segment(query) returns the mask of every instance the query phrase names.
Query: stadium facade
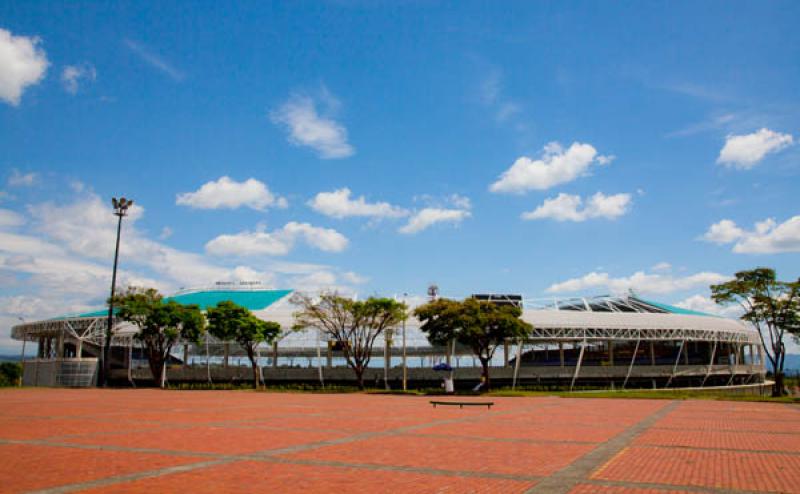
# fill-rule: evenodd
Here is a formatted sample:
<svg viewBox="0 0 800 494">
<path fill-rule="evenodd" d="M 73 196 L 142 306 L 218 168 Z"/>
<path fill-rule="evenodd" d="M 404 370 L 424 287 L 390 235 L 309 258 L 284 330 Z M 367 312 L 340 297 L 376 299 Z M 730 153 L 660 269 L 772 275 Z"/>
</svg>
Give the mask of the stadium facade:
<svg viewBox="0 0 800 494">
<path fill-rule="evenodd" d="M 479 296 L 495 302 L 521 304 L 524 319 L 533 325 L 533 334 L 524 341 L 508 341 L 497 350 L 491 376 L 495 384 L 551 386 L 574 389 L 594 386 L 603 388 L 725 386 L 761 383 L 765 378 L 764 352 L 757 331 L 738 321 L 630 296 L 535 300 L 525 300 L 517 296 Z M 279 322 L 287 334 L 277 344 L 261 348 L 259 361 L 265 382 L 352 383 L 353 378 L 336 346 L 314 330 L 292 331 L 294 306 L 290 302 L 292 290 L 266 290 L 247 286 L 184 291 L 168 298 L 182 304 L 196 304 L 204 309 L 229 299 L 252 310 L 259 318 Z M 98 361 L 106 333 L 107 309 L 15 325 L 12 329 L 12 338 L 37 346 L 37 358 L 25 360 L 24 383 L 30 385 L 90 386 L 96 379 Z M 409 387 L 437 386 L 442 374 L 432 370 L 434 363 L 452 363 L 457 384 L 470 387 L 479 379 L 480 369 L 468 350 L 457 345 L 447 348 L 431 346 L 419 329 L 419 322 L 411 317 L 402 328 L 395 328 L 389 342 L 381 338 L 376 342 L 368 378 L 381 386 L 398 387 L 403 375 L 407 376 Z M 249 371 L 237 344 L 208 338 L 200 344 L 181 342 L 174 347 L 167 376 L 171 382 L 220 382 L 246 380 Z M 137 327 L 116 317 L 112 321 L 111 359 L 113 380 L 121 384 L 151 379 L 135 336 Z"/>
</svg>

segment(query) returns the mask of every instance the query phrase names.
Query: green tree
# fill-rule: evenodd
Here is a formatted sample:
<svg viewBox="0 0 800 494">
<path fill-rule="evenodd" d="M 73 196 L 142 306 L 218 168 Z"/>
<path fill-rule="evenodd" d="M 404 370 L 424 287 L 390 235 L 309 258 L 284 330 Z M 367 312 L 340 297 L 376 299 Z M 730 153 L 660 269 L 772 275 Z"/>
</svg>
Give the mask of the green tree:
<svg viewBox="0 0 800 494">
<path fill-rule="evenodd" d="M 114 305 L 118 308 L 117 316 L 136 325 L 140 329 L 134 337 L 143 343 L 153 378 L 163 389 L 166 378 L 166 363 L 173 345 L 180 339 L 197 343 L 204 330 L 205 318 L 197 305 L 182 305 L 172 301 L 164 302 L 161 294 L 155 289 L 129 287 L 125 292 L 115 297 Z"/>
<path fill-rule="evenodd" d="M 20 363 L 14 362 L 2 362 L 0 365 L 0 387 L 14 386 L 18 385 L 22 376 L 22 368 Z"/>
<path fill-rule="evenodd" d="M 800 279 L 794 282 L 777 281 L 775 270 L 768 268 L 757 268 L 752 270 L 738 272 L 732 281 L 711 286 L 713 300 L 722 305 L 738 304 L 743 310 L 741 319 L 750 323 L 757 329 L 774 374 L 775 384 L 772 396 L 781 396 L 784 391 L 784 362 L 786 353 L 784 339 L 786 333 L 800 336 Z"/>
<path fill-rule="evenodd" d="M 272 343 L 280 333 L 281 329 L 280 323 L 260 320 L 246 308 L 238 305 L 231 301 L 221 301 L 215 307 L 207 309 L 206 316 L 208 323 L 208 332 L 221 340 L 234 340 L 244 349 L 251 363 L 253 375 L 253 384 L 255 389 L 259 389 L 259 381 L 258 364 L 256 360 L 256 348 L 262 342 Z"/>
<path fill-rule="evenodd" d="M 364 389 L 363 374 L 371 359 L 375 340 L 388 329 L 398 326 L 407 316 L 407 305 L 393 299 L 372 297 L 362 301 L 358 301 L 332 293 L 322 294 L 317 301 L 304 294 L 296 294 L 291 301 L 301 308 L 294 314 L 295 320 L 294 330 L 302 330 L 308 328 L 315 328 L 333 340 L 343 342 L 343 354 L 348 365 L 354 372 L 360 389 Z"/>
<path fill-rule="evenodd" d="M 439 299 L 416 308 L 414 314 L 421 322 L 421 328 L 433 345 L 446 345 L 453 340 L 472 349 L 473 353 L 480 361 L 485 385 L 483 389 L 487 390 L 491 387 L 490 380 L 489 364 L 499 346 L 508 338 L 524 338 L 530 335 L 533 326 L 521 319 L 522 312 L 520 308 L 512 305 L 503 305 L 469 298 L 462 301 Z"/>
</svg>

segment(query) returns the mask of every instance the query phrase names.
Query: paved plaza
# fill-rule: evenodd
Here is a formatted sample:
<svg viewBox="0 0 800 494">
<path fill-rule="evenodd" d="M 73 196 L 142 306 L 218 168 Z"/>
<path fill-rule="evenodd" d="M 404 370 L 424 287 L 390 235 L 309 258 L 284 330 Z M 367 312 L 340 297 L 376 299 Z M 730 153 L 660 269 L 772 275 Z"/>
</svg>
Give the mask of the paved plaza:
<svg viewBox="0 0 800 494">
<path fill-rule="evenodd" d="M 495 398 L 494 408 L 431 407 L 425 397 L 347 394 L 258 393 L 238 391 L 201 391 L 16 389 L 0 391 L 0 492 L 219 493 L 223 492 L 450 493 L 473 492 L 506 493 L 573 493 L 800 492 L 800 408 L 782 404 L 706 401 L 571 399 L 553 397 Z"/>
</svg>

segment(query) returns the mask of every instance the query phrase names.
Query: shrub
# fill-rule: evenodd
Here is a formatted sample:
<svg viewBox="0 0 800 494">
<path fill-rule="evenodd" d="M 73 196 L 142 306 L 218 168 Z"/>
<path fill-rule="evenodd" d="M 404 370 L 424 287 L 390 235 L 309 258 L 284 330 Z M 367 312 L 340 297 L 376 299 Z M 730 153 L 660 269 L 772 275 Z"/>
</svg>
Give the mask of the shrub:
<svg viewBox="0 0 800 494">
<path fill-rule="evenodd" d="M 13 362 L 4 362 L 0 364 L 0 387 L 13 386 L 17 385 L 21 376 L 22 369 L 21 364 Z"/>
</svg>

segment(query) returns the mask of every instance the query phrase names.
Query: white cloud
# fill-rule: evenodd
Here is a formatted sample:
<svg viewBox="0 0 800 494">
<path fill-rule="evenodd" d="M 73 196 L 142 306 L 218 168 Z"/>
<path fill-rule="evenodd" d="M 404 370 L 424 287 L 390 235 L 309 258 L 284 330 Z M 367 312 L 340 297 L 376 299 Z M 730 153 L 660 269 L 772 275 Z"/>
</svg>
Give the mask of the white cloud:
<svg viewBox="0 0 800 494">
<path fill-rule="evenodd" d="M 546 199 L 542 205 L 538 206 L 535 210 L 523 213 L 521 217 L 526 220 L 549 219 L 560 221 L 568 221 L 581 222 L 588 219 L 599 218 L 614 219 L 627 213 L 631 202 L 631 194 L 623 193 L 606 196 L 603 192 L 598 192 L 587 200 L 584 207 L 581 196 L 561 193 L 555 198 Z"/>
<path fill-rule="evenodd" d="M 255 210 L 262 211 L 270 207 L 287 208 L 287 202 L 285 198 L 275 196 L 264 183 L 253 178 L 248 179 L 242 182 L 236 182 L 225 175 L 216 181 L 210 181 L 200 187 L 197 191 L 178 194 L 176 200 L 176 204 L 188 206 L 199 209 L 235 209 L 241 207 L 248 207 Z"/>
<path fill-rule="evenodd" d="M 91 64 L 85 63 L 80 65 L 67 65 L 63 70 L 61 76 L 62 85 L 67 92 L 73 95 L 77 94 L 81 81 L 95 82 L 96 78 L 96 69 Z"/>
<path fill-rule="evenodd" d="M 163 227 L 158 237 L 160 240 L 164 240 L 169 238 L 174 234 L 173 229 L 167 226 L 166 226 L 164 227 Z"/>
<path fill-rule="evenodd" d="M 0 227 L 0 287 L 13 287 L 14 293 L 0 291 L 0 353 L 9 348 L 19 349 L 19 343 L 9 340 L 8 328 L 17 323 L 18 315 L 30 319 L 39 319 L 102 307 L 109 289 L 117 220 L 107 203 L 88 189 L 73 203 L 42 203 L 29 206 L 26 215 L 10 216 L 6 224 L 16 225 L 13 230 Z M 259 270 L 245 265 L 227 265 L 215 262 L 202 255 L 172 248 L 149 238 L 136 226 L 146 211 L 137 203 L 123 222 L 118 286 L 134 285 L 155 287 L 164 293 L 170 293 L 181 287 L 207 287 L 216 281 L 261 280 L 263 288 L 276 287 L 305 288 L 298 283 L 318 283 L 333 276 L 336 282 L 335 288 L 344 293 L 359 276 L 353 273 L 340 275 L 336 267 L 287 261 L 261 261 Z M 299 225 L 285 229 L 297 237 L 321 235 L 310 240 L 320 245 L 334 245 L 337 237 Z"/>
<path fill-rule="evenodd" d="M 734 168 L 743 169 L 749 169 L 755 166 L 768 154 L 777 152 L 793 144 L 793 136 L 789 134 L 782 134 L 766 128 L 762 128 L 754 133 L 743 135 L 728 135 L 716 163 Z"/>
<path fill-rule="evenodd" d="M 753 230 L 745 230 L 736 225 L 733 221 L 726 219 L 712 225 L 709 229 L 701 238 L 707 241 L 719 244 L 734 244 L 732 251 L 736 253 L 755 254 L 769 254 L 793 252 L 800 252 L 800 215 L 790 218 L 779 225 L 774 219 L 769 218 L 755 224 Z"/>
<path fill-rule="evenodd" d="M 21 215 L 11 210 L 5 209 L 0 209 L 0 228 L 5 228 L 21 226 L 25 223 L 25 218 Z"/>
<path fill-rule="evenodd" d="M 706 233 L 702 237 L 703 240 L 714 243 L 721 244 L 730 243 L 742 237 L 745 232 L 740 228 L 732 220 L 724 219 L 716 223 L 711 225 Z"/>
<path fill-rule="evenodd" d="M 17 106 L 25 89 L 29 86 L 36 84 L 44 78 L 49 63 L 45 53 L 40 47 L 40 39 L 36 37 L 16 36 L 9 31 L 0 28 L 0 98 L 13 106 Z"/>
<path fill-rule="evenodd" d="M 34 185 L 38 183 L 39 179 L 39 174 L 34 172 L 30 172 L 26 174 L 21 173 L 19 170 L 13 168 L 12 172 L 7 181 L 8 185 L 14 187 L 29 187 Z"/>
<path fill-rule="evenodd" d="M 409 211 L 385 202 L 368 203 L 363 195 L 354 199 L 351 198 L 351 190 L 348 188 L 343 188 L 330 192 L 320 192 L 307 204 L 314 210 L 324 215 L 340 219 L 353 216 L 379 218 L 393 218 L 407 216 Z"/>
<path fill-rule="evenodd" d="M 666 137 L 684 137 L 711 131 L 716 130 L 732 122 L 738 116 L 730 113 L 726 113 L 713 116 L 706 120 L 689 125 L 681 129 L 666 134 Z"/>
<path fill-rule="evenodd" d="M 4 296 L 0 297 L 0 313 L 21 317 L 25 319 L 29 318 L 38 314 L 47 313 L 52 311 L 51 303 L 43 298 L 27 295 L 17 295 L 15 296 Z"/>
<path fill-rule="evenodd" d="M 95 194 L 89 194 L 86 198 L 71 204 L 56 204 L 48 202 L 28 207 L 35 222 L 35 230 L 53 240 L 55 244 L 66 249 L 81 260 L 94 259 L 103 261 L 98 272 L 104 275 L 109 271 L 105 263 L 113 257 L 116 228 L 116 217 L 110 212 L 110 207 Z M 144 209 L 138 203 L 132 207 L 123 223 L 122 240 L 120 247 L 120 260 L 127 266 L 133 265 L 145 267 L 161 279 L 158 288 L 169 289 L 178 286 L 191 286 L 204 285 L 217 280 L 226 280 L 232 277 L 231 269 L 209 263 L 200 255 L 178 250 L 149 239 L 135 227 L 136 223 L 144 214 Z"/>
<path fill-rule="evenodd" d="M 504 80 L 502 72 L 498 69 L 491 69 L 487 77 L 482 82 L 479 89 L 479 96 L 482 103 L 493 112 L 495 120 L 499 123 L 504 123 L 522 111 L 521 106 L 516 102 L 505 97 L 503 93 L 504 91 Z"/>
<path fill-rule="evenodd" d="M 283 227 L 272 232 L 257 230 L 252 232 L 246 231 L 235 234 L 221 235 L 213 239 L 206 244 L 206 251 L 211 254 L 219 256 L 231 255 L 238 256 L 278 256 L 288 254 L 298 240 L 302 240 L 307 244 L 322 251 L 331 252 L 341 252 L 348 246 L 349 241 L 345 236 L 333 229 L 329 229 L 313 226 L 307 223 L 289 222 Z"/>
<path fill-rule="evenodd" d="M 342 279 L 343 279 L 349 283 L 354 284 L 362 284 L 368 282 L 369 280 L 368 278 L 353 272 L 343 272 L 341 275 Z"/>
<path fill-rule="evenodd" d="M 318 249 L 328 252 L 340 252 L 347 248 L 349 241 L 345 236 L 333 229 L 317 227 L 311 225 L 307 223 L 289 222 L 283 227 L 283 231 L 292 238 L 303 238 L 306 243 Z"/>
<path fill-rule="evenodd" d="M 672 267 L 671 263 L 665 262 L 660 262 L 652 266 L 651 270 L 653 271 L 660 272 L 664 272 L 671 271 Z"/>
<path fill-rule="evenodd" d="M 462 209 L 471 209 L 471 201 L 468 197 L 457 194 L 453 194 L 447 198 L 448 202 L 457 208 Z"/>
<path fill-rule="evenodd" d="M 551 142 L 544 147 L 541 158 L 533 159 L 524 156 L 517 159 L 513 165 L 501 175 L 499 179 L 490 186 L 490 191 L 497 193 L 523 193 L 529 190 L 544 190 L 554 186 L 572 181 L 588 173 L 591 166 L 596 165 L 601 166 L 609 163 L 614 157 L 598 156 L 597 151 L 592 145 L 575 142 L 566 150 L 558 142 Z"/>
<path fill-rule="evenodd" d="M 414 234 L 424 230 L 438 223 L 449 223 L 457 225 L 461 223 L 464 219 L 471 217 L 471 202 L 468 197 L 457 194 L 453 194 L 442 199 L 436 199 L 427 195 L 418 196 L 413 199 L 416 201 L 422 201 L 426 203 L 427 207 L 414 211 L 407 223 L 397 231 L 404 234 Z"/>
<path fill-rule="evenodd" d="M 125 46 L 136 56 L 149 65 L 155 68 L 177 82 L 184 80 L 184 73 L 177 69 L 163 58 L 138 42 L 131 40 L 124 40 Z"/>
<path fill-rule="evenodd" d="M 289 131 L 289 141 L 295 145 L 310 147 L 316 151 L 322 159 L 332 159 L 345 158 L 353 155 L 355 151 L 352 145 L 348 143 L 347 130 L 344 126 L 334 120 L 330 116 L 320 115 L 317 110 L 317 103 L 308 95 L 294 94 L 281 106 L 270 113 L 270 117 L 273 122 L 284 126 Z M 326 91 L 322 98 L 328 103 L 328 107 L 334 107 L 339 105 Z"/>
<path fill-rule="evenodd" d="M 470 210 L 462 209 L 425 208 L 418 211 L 409 219 L 408 223 L 398 230 L 402 234 L 412 234 L 420 232 L 437 223 L 449 223 L 458 224 L 463 220 L 471 216 Z"/>
<path fill-rule="evenodd" d="M 739 306 L 724 306 L 717 304 L 707 296 L 696 294 L 674 304 L 676 306 L 685 309 L 717 315 L 724 317 L 737 318 L 741 313 Z"/>
<path fill-rule="evenodd" d="M 552 293 L 568 293 L 584 291 L 597 288 L 607 289 L 614 293 L 623 293 L 631 289 L 638 292 L 660 294 L 676 292 L 727 281 L 730 277 L 715 272 L 702 272 L 683 277 L 677 277 L 666 274 L 655 274 L 639 271 L 628 277 L 612 278 L 607 272 L 592 272 L 578 278 L 571 279 L 551 285 L 546 291 Z"/>
</svg>

